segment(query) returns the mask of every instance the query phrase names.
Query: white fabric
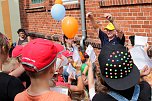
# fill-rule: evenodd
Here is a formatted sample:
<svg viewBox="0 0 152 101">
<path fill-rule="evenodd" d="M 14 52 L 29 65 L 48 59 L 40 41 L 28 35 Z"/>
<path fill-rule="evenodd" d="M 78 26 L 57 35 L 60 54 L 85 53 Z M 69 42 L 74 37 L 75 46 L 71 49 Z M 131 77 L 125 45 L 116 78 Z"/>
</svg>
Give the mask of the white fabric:
<svg viewBox="0 0 152 101">
<path fill-rule="evenodd" d="M 135 36 L 135 45 L 140 45 L 144 46 L 148 41 L 148 37 L 140 36 Z"/>
<path fill-rule="evenodd" d="M 92 63 L 94 63 L 96 60 L 96 55 L 92 46 L 90 45 L 89 45 L 86 50 L 86 52 L 89 56 Z"/>
<path fill-rule="evenodd" d="M 68 60 L 63 54 L 61 58 L 63 59 L 57 58 L 56 63 L 56 70 L 60 69 L 59 68 L 68 64 Z"/>
<path fill-rule="evenodd" d="M 138 68 L 139 70 L 143 69 L 146 64 L 148 67 L 152 67 L 152 62 L 146 53 L 142 48 L 143 47 L 137 46 L 136 46 L 130 50 L 131 55 L 134 63 Z"/>
<path fill-rule="evenodd" d="M 70 62 L 69 65 L 67 69 L 67 71 L 69 74 L 73 74 L 74 80 L 76 75 L 76 70 L 71 64 Z"/>
<path fill-rule="evenodd" d="M 75 46 L 74 47 L 73 57 L 72 55 L 73 59 L 73 61 L 77 63 L 78 64 L 82 64 L 80 55 L 79 54 L 78 48 Z"/>
<path fill-rule="evenodd" d="M 89 92 L 90 100 L 92 101 L 92 100 L 96 93 L 95 92 L 95 88 L 94 87 L 90 89 L 89 88 Z"/>
</svg>

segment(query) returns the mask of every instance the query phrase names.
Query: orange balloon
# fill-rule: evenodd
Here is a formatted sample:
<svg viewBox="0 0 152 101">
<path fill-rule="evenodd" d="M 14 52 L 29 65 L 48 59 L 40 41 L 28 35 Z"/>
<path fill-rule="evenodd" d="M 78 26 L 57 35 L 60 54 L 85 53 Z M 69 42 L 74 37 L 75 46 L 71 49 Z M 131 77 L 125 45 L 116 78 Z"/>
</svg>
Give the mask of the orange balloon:
<svg viewBox="0 0 152 101">
<path fill-rule="evenodd" d="M 78 31 L 78 21 L 73 17 L 65 17 L 62 22 L 62 30 L 66 37 L 70 38 L 68 39 L 74 38 L 74 37 Z"/>
<path fill-rule="evenodd" d="M 61 4 L 62 5 L 63 4 L 62 0 L 56 0 L 55 3 L 56 4 Z"/>
</svg>

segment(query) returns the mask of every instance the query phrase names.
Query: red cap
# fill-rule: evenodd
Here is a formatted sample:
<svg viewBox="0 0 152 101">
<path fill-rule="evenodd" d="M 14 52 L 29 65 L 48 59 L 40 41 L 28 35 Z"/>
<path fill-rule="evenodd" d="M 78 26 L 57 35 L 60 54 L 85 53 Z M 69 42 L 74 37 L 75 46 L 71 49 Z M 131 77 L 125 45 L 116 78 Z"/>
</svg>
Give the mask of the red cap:
<svg viewBox="0 0 152 101">
<path fill-rule="evenodd" d="M 65 51 L 65 50 L 64 46 L 58 43 L 54 42 L 54 44 L 57 48 L 59 52 L 61 52 Z"/>
<path fill-rule="evenodd" d="M 62 52 L 62 56 L 63 54 L 66 58 L 67 57 L 73 56 L 73 52 L 70 52 L 69 50 L 65 50 L 67 51 Z"/>
<path fill-rule="evenodd" d="M 21 45 L 19 45 L 15 47 L 12 52 L 12 57 L 16 58 L 17 57 L 21 56 L 22 54 L 23 46 Z"/>
<path fill-rule="evenodd" d="M 23 66 L 25 69 L 25 70 L 33 72 L 38 72 L 43 70 L 48 67 L 55 61 L 59 51 L 58 50 L 54 43 L 49 40 L 38 38 L 36 39 L 35 39 L 30 42 L 24 47 L 22 55 L 22 62 Z M 26 66 L 27 65 L 29 66 Z"/>
</svg>

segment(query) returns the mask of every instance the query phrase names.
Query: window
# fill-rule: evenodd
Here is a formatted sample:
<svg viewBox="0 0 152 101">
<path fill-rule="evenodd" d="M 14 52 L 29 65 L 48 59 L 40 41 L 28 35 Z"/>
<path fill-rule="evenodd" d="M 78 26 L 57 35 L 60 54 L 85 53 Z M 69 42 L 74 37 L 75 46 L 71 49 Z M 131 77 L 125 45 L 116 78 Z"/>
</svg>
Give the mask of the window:
<svg viewBox="0 0 152 101">
<path fill-rule="evenodd" d="M 62 0 L 63 2 L 63 4 L 73 4 L 78 3 L 78 0 Z"/>
<path fill-rule="evenodd" d="M 141 5 L 146 4 L 152 4 L 152 0 L 101 0 L 99 4 L 100 4 L 100 7 L 104 7 L 113 6 L 124 6 L 133 5 L 131 6 L 135 5 L 139 5 L 143 4 Z"/>
<path fill-rule="evenodd" d="M 39 3 L 41 3 L 45 0 L 32 0 L 33 5 L 34 4 Z"/>
</svg>

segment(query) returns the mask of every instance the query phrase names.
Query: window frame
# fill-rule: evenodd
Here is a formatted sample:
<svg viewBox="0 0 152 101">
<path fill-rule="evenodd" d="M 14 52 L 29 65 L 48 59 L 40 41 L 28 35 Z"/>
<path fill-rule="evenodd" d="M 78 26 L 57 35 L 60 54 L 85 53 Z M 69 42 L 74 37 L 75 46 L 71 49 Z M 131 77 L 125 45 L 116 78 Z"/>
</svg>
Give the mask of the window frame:
<svg viewBox="0 0 152 101">
<path fill-rule="evenodd" d="M 63 5 L 74 4 L 80 3 L 79 2 L 79 0 L 72 1 L 70 0 L 64 0 L 66 1 L 63 0 Z"/>
<path fill-rule="evenodd" d="M 46 0 L 38 0 L 41 2 L 36 2 L 36 3 L 32 1 L 34 0 L 31 0 L 31 3 L 34 4 L 40 4 L 44 2 Z"/>
</svg>

